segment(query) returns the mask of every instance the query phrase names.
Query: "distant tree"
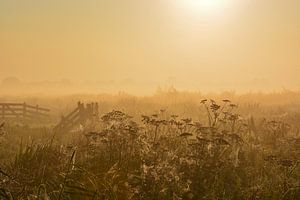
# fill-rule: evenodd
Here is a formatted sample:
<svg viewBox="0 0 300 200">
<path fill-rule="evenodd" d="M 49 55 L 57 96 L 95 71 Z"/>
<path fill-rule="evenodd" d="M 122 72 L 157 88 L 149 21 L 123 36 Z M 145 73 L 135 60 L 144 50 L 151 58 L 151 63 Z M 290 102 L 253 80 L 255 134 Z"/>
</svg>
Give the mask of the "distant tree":
<svg viewBox="0 0 300 200">
<path fill-rule="evenodd" d="M 14 77 L 8 77 L 4 79 L 1 83 L 2 86 L 5 87 L 16 87 L 21 85 L 21 82 L 18 78 Z"/>
</svg>

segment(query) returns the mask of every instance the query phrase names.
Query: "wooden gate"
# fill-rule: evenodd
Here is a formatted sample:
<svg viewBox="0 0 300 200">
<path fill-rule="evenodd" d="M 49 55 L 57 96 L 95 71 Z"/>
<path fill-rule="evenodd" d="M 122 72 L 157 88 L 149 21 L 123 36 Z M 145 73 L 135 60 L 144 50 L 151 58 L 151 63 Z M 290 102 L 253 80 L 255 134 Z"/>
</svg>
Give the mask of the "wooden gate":
<svg viewBox="0 0 300 200">
<path fill-rule="evenodd" d="M 60 123 L 56 126 L 54 128 L 55 131 L 60 132 L 67 132 L 69 131 L 76 126 L 81 125 L 79 124 L 84 125 L 87 120 L 91 120 L 95 119 L 96 116 L 98 116 L 98 103 L 94 103 L 86 104 L 86 107 L 83 103 L 79 102 L 78 101 L 77 107 L 71 112 L 67 115 L 66 116 L 62 116 L 61 119 Z"/>
<path fill-rule="evenodd" d="M 5 119 L 9 119 L 13 118 L 18 119 L 40 119 L 50 116 L 47 114 L 51 111 L 49 109 L 40 107 L 38 105 L 34 106 L 29 105 L 25 103 L 0 103 L 0 118 Z"/>
</svg>

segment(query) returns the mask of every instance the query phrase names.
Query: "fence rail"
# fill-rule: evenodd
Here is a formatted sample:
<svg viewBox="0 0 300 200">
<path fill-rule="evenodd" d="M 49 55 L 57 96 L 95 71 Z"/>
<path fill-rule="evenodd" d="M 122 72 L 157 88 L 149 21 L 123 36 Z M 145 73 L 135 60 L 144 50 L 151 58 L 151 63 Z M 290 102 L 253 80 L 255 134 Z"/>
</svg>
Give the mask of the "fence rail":
<svg viewBox="0 0 300 200">
<path fill-rule="evenodd" d="M 27 119 L 39 119 L 44 118 L 49 116 L 50 109 L 45 108 L 41 107 L 38 105 L 35 106 L 29 105 L 25 103 L 0 103 L 0 118 L 4 119 L 8 118 Z"/>
</svg>

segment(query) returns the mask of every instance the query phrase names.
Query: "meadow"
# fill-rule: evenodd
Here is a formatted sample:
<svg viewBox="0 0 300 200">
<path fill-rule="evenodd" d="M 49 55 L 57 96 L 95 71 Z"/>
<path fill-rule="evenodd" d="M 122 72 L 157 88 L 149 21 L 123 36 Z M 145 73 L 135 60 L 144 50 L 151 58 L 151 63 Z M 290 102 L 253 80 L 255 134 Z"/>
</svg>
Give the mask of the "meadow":
<svg viewBox="0 0 300 200">
<path fill-rule="evenodd" d="M 0 102 L 23 102 L 42 105 L 51 109 L 51 115 L 48 119 L 39 121 L 21 121 L 0 119 L 0 199 L 56 200 L 71 199 L 103 199 L 107 200 L 126 199 L 166 200 L 203 199 L 211 200 L 224 199 L 248 200 L 271 199 L 299 199 L 300 195 L 300 92 L 285 91 L 270 93 L 258 93 L 238 94 L 230 92 L 202 94 L 193 92 L 181 92 L 172 88 L 165 91 L 158 91 L 152 96 L 138 97 L 124 93 L 95 95 L 91 94 L 62 96 L 42 95 L 1 96 Z M 67 132 L 54 131 L 53 127 L 59 122 L 61 116 L 71 111 L 79 100 L 83 102 L 99 102 L 99 115 Z"/>
</svg>

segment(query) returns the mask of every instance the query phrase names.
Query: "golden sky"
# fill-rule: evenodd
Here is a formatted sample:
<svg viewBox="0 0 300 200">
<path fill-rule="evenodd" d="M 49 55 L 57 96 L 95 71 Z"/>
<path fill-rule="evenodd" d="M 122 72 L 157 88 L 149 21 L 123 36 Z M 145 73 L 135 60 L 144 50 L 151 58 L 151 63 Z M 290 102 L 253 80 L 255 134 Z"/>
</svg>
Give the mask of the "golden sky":
<svg viewBox="0 0 300 200">
<path fill-rule="evenodd" d="M 293 89 L 300 89 L 300 0 L 161 0 L 0 0 L 0 79 L 10 76 L 14 76 L 26 81 L 57 80 L 64 78 L 76 81 L 123 80 L 133 80 L 139 83 L 149 83 L 154 88 L 169 81 L 182 88 L 199 90 L 203 87 L 213 89 L 245 89 L 249 90 L 264 89 L 279 89 L 283 87 Z"/>
</svg>

